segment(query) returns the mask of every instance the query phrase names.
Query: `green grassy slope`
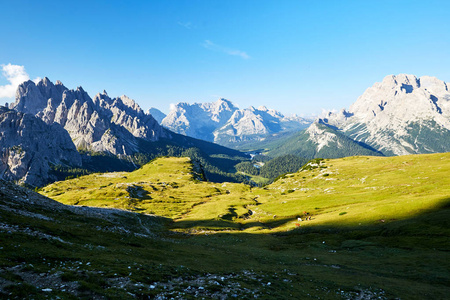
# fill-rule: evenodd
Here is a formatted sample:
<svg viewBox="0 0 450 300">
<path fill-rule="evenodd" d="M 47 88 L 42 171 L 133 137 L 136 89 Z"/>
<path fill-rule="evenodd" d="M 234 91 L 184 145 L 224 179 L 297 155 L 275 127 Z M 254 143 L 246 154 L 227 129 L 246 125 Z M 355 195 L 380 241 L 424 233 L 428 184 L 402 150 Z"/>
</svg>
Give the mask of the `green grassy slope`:
<svg viewBox="0 0 450 300">
<path fill-rule="evenodd" d="M 47 293 L 26 284 L 32 295 L 52 294 L 61 296 L 112 297 L 116 293 L 122 298 L 154 296 L 189 298 L 200 297 L 220 299 L 224 297 L 280 299 L 293 298 L 348 299 L 443 299 L 449 294 L 450 270 L 450 183 L 448 175 L 450 168 L 450 153 L 394 157 L 353 157 L 312 162 L 297 173 L 287 175 L 265 188 L 252 188 L 243 184 L 202 182 L 193 180 L 190 160 L 182 158 L 160 158 L 131 173 L 95 174 L 47 186 L 42 193 L 64 203 L 125 208 L 137 212 L 155 213 L 165 218 L 151 218 L 143 214 L 120 217 L 120 221 L 81 217 L 77 215 L 25 206 L 31 213 L 19 215 L 14 211 L 4 209 L 8 201 L 0 203 L 0 222 L 61 237 L 71 245 L 54 240 L 48 242 L 19 230 L 12 234 L 0 229 L 0 239 L 3 245 L 0 254 L 0 288 L 5 280 L 13 284 L 3 288 L 4 293 L 20 294 L 19 283 L 25 284 L 28 273 L 56 276 L 74 290 L 62 292 L 60 286 Z M 99 230 L 116 226 L 139 234 L 128 234 L 120 230 L 108 232 Z M 49 216 L 54 220 L 37 219 L 32 216 L 37 213 Z M 311 220 L 304 221 L 303 211 L 311 214 Z M 125 288 L 119 289 L 119 280 Z M 153 234 L 145 234 L 145 228 Z"/>
<path fill-rule="evenodd" d="M 301 224 L 305 226 L 331 224 L 338 226 L 365 224 L 409 217 L 440 205 L 446 201 L 450 194 L 450 178 L 446 175 L 450 169 L 449 153 L 442 154 L 389 157 L 352 157 L 329 160 L 317 160 L 308 164 L 302 171 L 287 175 L 265 188 L 252 188 L 244 184 L 203 182 L 194 180 L 192 167 L 189 158 L 159 158 L 131 173 L 121 172 L 90 175 L 71 180 L 54 183 L 42 189 L 42 194 L 66 204 L 70 204 L 120 208 L 154 214 L 179 220 L 223 220 L 225 215 L 233 224 L 238 223 L 242 226 L 255 221 L 264 223 L 274 219 L 287 218 L 295 219 L 306 211 L 314 216 L 310 222 Z M 291 222 L 271 230 L 287 230 L 295 227 Z"/>
</svg>

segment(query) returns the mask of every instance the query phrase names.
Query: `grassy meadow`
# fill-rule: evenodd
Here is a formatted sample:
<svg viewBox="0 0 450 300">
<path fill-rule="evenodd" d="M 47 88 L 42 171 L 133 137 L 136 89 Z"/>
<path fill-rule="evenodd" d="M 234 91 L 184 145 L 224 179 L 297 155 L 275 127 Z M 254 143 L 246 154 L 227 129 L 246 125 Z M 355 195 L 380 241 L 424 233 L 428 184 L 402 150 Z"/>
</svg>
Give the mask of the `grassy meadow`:
<svg viewBox="0 0 450 300">
<path fill-rule="evenodd" d="M 186 281 L 194 274 L 216 274 L 220 277 L 232 276 L 244 292 L 235 294 L 242 298 L 284 299 L 288 298 L 343 299 L 445 299 L 450 292 L 450 177 L 450 153 L 389 157 L 350 157 L 339 159 L 313 160 L 296 173 L 287 174 L 268 186 L 257 188 L 242 184 L 203 182 L 194 179 L 192 165 L 188 158 L 159 158 L 133 172 L 94 174 L 52 184 L 42 189 L 40 193 L 65 204 L 117 208 L 133 211 L 143 216 L 150 214 L 160 219 L 164 227 L 154 239 L 129 237 L 127 243 L 117 237 L 85 234 L 92 244 L 112 249 L 106 256 L 101 253 L 90 258 L 95 264 L 107 266 L 111 273 L 123 272 L 122 266 L 136 263 L 146 266 L 147 279 L 137 272 L 130 276 L 130 280 L 147 284 L 157 280 L 148 274 L 152 268 L 162 281 L 182 277 Z M 156 288 L 141 294 L 152 296 L 164 291 Z M 77 254 L 71 251 L 69 256 L 90 255 L 84 250 Z M 82 236 L 73 235 L 74 243 Z M 219 287 L 205 285 L 207 290 Z M 185 291 L 184 298 L 189 298 Z"/>
</svg>

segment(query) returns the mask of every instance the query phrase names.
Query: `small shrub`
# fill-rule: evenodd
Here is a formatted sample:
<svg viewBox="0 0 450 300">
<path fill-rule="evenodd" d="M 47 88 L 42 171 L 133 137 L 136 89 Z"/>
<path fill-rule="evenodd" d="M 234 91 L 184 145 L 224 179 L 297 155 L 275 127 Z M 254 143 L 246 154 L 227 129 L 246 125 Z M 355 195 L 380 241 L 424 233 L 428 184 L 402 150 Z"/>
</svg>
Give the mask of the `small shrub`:
<svg viewBox="0 0 450 300">
<path fill-rule="evenodd" d="M 339 215 L 344 215 L 348 213 L 346 212 L 343 212 L 339 213 Z"/>
</svg>

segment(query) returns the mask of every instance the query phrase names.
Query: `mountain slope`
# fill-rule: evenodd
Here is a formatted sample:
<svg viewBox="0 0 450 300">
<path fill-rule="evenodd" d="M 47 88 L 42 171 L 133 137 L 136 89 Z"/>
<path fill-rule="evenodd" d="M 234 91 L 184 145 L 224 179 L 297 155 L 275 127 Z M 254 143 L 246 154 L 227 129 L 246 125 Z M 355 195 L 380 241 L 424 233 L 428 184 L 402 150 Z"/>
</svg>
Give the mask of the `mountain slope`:
<svg viewBox="0 0 450 300">
<path fill-rule="evenodd" d="M 221 184 L 195 181 L 195 167 L 190 159 L 169 157 L 157 159 L 137 170 L 130 173 L 122 172 L 117 173 L 95 174 L 52 184 L 42 189 L 42 194 L 68 204 L 103 206 L 150 212 L 157 210 L 159 215 L 174 218 L 180 222 L 179 226 L 183 227 L 184 221 L 204 220 L 222 218 L 233 208 L 235 213 L 234 221 L 222 223 L 239 230 L 279 231 L 294 226 L 292 217 L 307 211 L 314 211 L 315 222 L 303 224 L 313 226 L 333 221 L 335 226 L 341 226 L 358 221 L 368 223 L 376 221 L 379 216 L 402 218 L 407 218 L 413 211 L 417 213 L 447 202 L 450 189 L 449 178 L 445 175 L 450 168 L 450 153 L 444 153 L 392 157 L 378 157 L 370 156 L 348 157 L 337 159 L 314 159 L 302 167 L 299 172 L 288 174 L 264 188 L 254 188 L 241 184 L 231 183 Z M 279 226 L 253 228 L 254 221 L 269 222 L 274 214 L 281 218 L 289 218 L 289 223 L 280 222 Z M 346 209 L 359 217 L 355 219 L 349 216 L 336 218 L 336 208 Z M 364 202 L 373 207 L 370 213 L 364 213 Z M 285 205 L 281 200 L 289 201 L 289 205 Z M 73 189 L 75 185 L 83 189 Z M 237 228 L 235 222 L 241 224 Z M 247 216 L 249 210 L 253 211 Z"/>
<path fill-rule="evenodd" d="M 165 114 L 156 108 L 152 107 L 147 112 L 147 114 L 153 115 L 151 116 L 154 118 L 160 125 L 162 121 L 166 116 L 166 114 Z"/>
<path fill-rule="evenodd" d="M 57 179 L 50 174 L 51 165 L 62 165 L 74 167 L 81 167 L 81 156 L 77 151 L 68 133 L 58 124 L 54 124 L 48 125 L 38 118 L 31 115 L 0 107 L 0 143 L 1 147 L 0 166 L 0 178 L 15 181 L 33 186 L 41 186 L 53 180 Z"/>
<path fill-rule="evenodd" d="M 319 120 L 320 121 L 315 122 L 307 129 L 296 134 L 288 139 L 284 140 L 282 144 L 275 147 L 266 152 L 266 154 L 273 157 L 288 154 L 292 154 L 310 159 L 313 158 L 337 158 L 349 156 L 364 155 L 372 155 L 376 156 L 383 155 L 371 147 L 353 140 L 344 134 Z"/>
<path fill-rule="evenodd" d="M 295 154 L 307 157 L 340 157 L 356 155 L 398 155 L 445 152 L 450 151 L 450 92 L 447 84 L 433 77 L 425 76 L 418 78 L 412 75 L 401 74 L 396 76 L 392 75 L 385 77 L 381 83 L 375 83 L 372 87 L 367 89 L 348 110 L 342 110 L 337 113 L 330 113 L 325 117 L 317 120 L 305 131 L 277 146 L 269 151 L 269 155 Z"/>
<path fill-rule="evenodd" d="M 344 111 L 334 114 L 329 114 L 323 121 L 339 128 L 345 134 L 357 141 L 362 142 L 378 150 L 386 155 L 400 155 L 418 153 L 429 153 L 450 151 L 450 92 L 447 84 L 434 77 L 424 76 L 418 78 L 412 75 L 401 74 L 396 76 L 392 75 L 385 77 L 381 83 L 377 83 L 365 91 L 350 108 L 348 112 Z"/>
</svg>

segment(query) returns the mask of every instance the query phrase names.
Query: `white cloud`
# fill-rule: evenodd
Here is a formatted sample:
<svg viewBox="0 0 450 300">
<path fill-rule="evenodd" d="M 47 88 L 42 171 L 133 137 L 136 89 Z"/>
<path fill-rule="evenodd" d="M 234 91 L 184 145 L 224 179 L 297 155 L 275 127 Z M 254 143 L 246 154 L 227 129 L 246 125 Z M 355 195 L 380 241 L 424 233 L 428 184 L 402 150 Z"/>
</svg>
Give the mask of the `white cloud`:
<svg viewBox="0 0 450 300">
<path fill-rule="evenodd" d="M 202 46 L 207 49 L 224 53 L 230 55 L 234 56 L 238 56 L 244 59 L 249 59 L 250 57 L 246 52 L 234 49 L 230 49 L 230 48 L 215 44 L 209 40 L 205 40 Z"/>
<path fill-rule="evenodd" d="M 193 24 L 190 22 L 178 22 L 178 26 L 179 25 L 187 29 L 191 29 L 194 28 Z"/>
<path fill-rule="evenodd" d="M 17 87 L 22 83 L 30 79 L 28 74 L 26 72 L 24 66 L 17 65 L 13 65 L 10 63 L 6 65 L 3 64 L 1 65 L 2 69 L 2 74 L 10 84 L 0 86 L 0 98 L 14 98 Z"/>
</svg>

